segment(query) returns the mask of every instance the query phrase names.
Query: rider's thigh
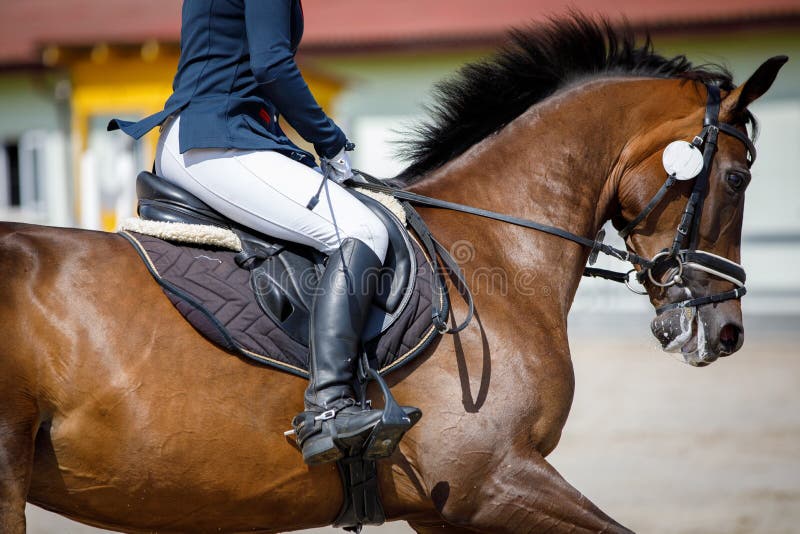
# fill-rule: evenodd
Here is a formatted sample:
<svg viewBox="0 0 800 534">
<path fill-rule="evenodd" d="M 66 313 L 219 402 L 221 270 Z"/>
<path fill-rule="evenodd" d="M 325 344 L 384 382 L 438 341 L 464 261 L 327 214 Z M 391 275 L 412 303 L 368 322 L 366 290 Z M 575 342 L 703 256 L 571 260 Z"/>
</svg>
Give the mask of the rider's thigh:
<svg viewBox="0 0 800 534">
<path fill-rule="evenodd" d="M 162 177 L 190 192 L 224 215 L 245 226 L 275 237 L 308 245 L 328 254 L 337 249 L 339 240 L 349 237 L 356 238 L 369 245 L 381 260 L 385 258 L 388 241 L 386 229 L 377 217 L 365 206 L 341 187 L 329 181 L 312 211 L 306 207 L 322 183 L 322 175 L 305 165 L 274 151 L 250 151 L 227 149 L 194 149 L 181 154 L 178 148 L 178 119 L 163 130 L 156 167 Z"/>
</svg>

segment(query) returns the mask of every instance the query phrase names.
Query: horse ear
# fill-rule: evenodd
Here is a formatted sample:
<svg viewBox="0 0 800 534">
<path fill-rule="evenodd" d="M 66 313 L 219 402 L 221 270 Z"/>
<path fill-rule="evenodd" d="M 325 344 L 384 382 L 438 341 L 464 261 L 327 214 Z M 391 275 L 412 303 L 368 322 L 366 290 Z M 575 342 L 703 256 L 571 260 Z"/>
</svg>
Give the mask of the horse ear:
<svg viewBox="0 0 800 534">
<path fill-rule="evenodd" d="M 788 60 L 788 56 L 780 55 L 771 58 L 764 62 L 746 82 L 731 92 L 725 99 L 723 106 L 724 111 L 734 114 L 738 113 L 746 109 L 750 104 L 768 91 L 775 80 L 779 71 Z"/>
</svg>

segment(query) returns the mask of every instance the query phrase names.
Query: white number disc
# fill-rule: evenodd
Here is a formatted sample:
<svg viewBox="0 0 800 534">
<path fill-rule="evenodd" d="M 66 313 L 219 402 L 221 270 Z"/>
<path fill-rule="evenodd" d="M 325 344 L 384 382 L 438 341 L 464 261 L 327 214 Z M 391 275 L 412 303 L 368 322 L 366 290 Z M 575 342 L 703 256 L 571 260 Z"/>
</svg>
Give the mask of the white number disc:
<svg viewBox="0 0 800 534">
<path fill-rule="evenodd" d="M 668 174 L 673 176 L 678 180 L 689 180 L 697 176 L 703 168 L 703 156 L 699 149 L 690 143 L 685 141 L 674 141 L 668 145 L 664 150 L 662 159 L 664 168 Z"/>
</svg>

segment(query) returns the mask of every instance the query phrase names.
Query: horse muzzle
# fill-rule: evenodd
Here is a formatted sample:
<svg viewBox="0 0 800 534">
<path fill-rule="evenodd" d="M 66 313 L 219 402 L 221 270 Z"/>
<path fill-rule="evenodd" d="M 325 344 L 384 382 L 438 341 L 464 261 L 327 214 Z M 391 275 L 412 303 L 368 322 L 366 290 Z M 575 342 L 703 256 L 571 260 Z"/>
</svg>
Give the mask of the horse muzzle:
<svg viewBox="0 0 800 534">
<path fill-rule="evenodd" d="M 661 344 L 663 350 L 674 354 L 682 362 L 698 367 L 707 365 L 722 357 L 732 354 L 740 349 L 744 340 L 744 332 L 742 324 L 741 311 L 738 301 L 727 301 L 711 305 L 671 309 L 655 317 L 651 323 L 651 330 Z"/>
</svg>

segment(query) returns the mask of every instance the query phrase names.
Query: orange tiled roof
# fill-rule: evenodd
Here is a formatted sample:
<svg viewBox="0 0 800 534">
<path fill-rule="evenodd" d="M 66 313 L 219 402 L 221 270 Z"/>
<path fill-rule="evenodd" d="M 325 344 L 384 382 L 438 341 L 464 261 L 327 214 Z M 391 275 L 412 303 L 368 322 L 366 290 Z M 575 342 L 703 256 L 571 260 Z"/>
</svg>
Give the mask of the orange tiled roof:
<svg viewBox="0 0 800 534">
<path fill-rule="evenodd" d="M 388 46 L 419 43 L 483 41 L 495 39 L 508 27 L 542 19 L 548 15 L 565 13 L 567 4 L 589 14 L 605 14 L 615 21 L 625 16 L 637 26 L 670 27 L 674 28 L 732 24 L 744 25 L 767 22 L 800 25 L 800 0 L 704 0 L 700 1 L 628 0 L 574 0 L 568 4 L 561 0 L 304 0 L 306 28 L 303 46 L 309 49 L 345 47 Z M 181 0 L 1 0 L 0 5 L 0 64 L 38 63 L 44 44 L 85 45 L 99 42 L 120 43 L 139 43 L 149 39 L 174 42 L 179 38 Z"/>
</svg>

